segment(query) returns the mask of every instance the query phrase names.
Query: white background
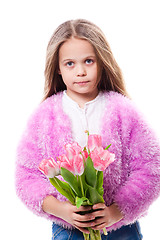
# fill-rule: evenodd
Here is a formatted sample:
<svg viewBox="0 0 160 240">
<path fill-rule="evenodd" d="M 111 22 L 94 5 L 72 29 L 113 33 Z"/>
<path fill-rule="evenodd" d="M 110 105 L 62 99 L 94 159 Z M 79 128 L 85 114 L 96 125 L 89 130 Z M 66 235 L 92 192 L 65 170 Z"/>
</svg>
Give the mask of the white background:
<svg viewBox="0 0 160 240">
<path fill-rule="evenodd" d="M 85 0 L 56 1 L 52 0 L 31 0 L 25 1 L 19 0 L 6 0 L 0 3 L 0 113 L 0 136 L 1 140 L 0 189 L 1 194 L 0 201 L 0 207 L 1 225 L 0 238 L 4 240 L 14 239 L 19 240 L 26 240 L 30 239 L 47 240 L 51 239 L 51 222 L 36 216 L 26 208 L 16 196 L 14 184 L 15 164 L 15 155 L 17 144 L 25 126 L 27 119 L 42 98 L 44 82 L 44 75 L 45 53 L 48 41 L 54 30 L 57 26 L 68 19 L 85 18 L 94 22 L 103 30 L 110 44 L 115 57 L 123 72 L 129 94 L 137 104 L 160 137 L 160 109 L 159 111 L 160 95 L 159 91 L 160 85 L 160 73 L 159 69 L 160 47 L 160 37 L 159 33 L 160 25 L 160 8 L 159 1 L 151 0 L 136 0 L 132 1 L 126 0 L 95 1 Z M 160 204 L 160 198 L 150 207 L 148 216 L 141 220 L 141 224 L 144 240 L 152 239 L 156 240 L 160 239 L 159 226 Z"/>
</svg>

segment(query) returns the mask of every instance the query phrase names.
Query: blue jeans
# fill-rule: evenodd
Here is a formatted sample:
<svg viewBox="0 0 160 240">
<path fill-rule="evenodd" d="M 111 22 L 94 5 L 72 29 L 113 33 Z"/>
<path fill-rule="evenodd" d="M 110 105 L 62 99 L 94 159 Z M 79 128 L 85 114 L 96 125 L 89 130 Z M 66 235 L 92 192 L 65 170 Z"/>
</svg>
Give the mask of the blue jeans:
<svg viewBox="0 0 160 240">
<path fill-rule="evenodd" d="M 102 240 L 140 240 L 143 238 L 141 232 L 140 227 L 138 222 L 133 223 L 135 224 L 124 226 L 117 230 L 116 231 L 108 232 L 108 235 L 106 236 L 102 234 L 101 236 Z M 52 228 L 52 240 L 84 240 L 83 233 L 76 229 L 71 230 L 63 228 L 62 226 L 57 225 L 53 223 Z"/>
</svg>

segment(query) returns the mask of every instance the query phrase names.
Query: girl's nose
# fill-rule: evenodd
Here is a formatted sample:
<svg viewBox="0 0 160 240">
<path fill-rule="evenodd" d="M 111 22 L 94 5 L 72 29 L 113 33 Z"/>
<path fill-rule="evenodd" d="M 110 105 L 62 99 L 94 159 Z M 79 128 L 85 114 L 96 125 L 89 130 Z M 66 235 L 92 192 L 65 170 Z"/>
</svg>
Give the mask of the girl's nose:
<svg viewBox="0 0 160 240">
<path fill-rule="evenodd" d="M 79 77 L 83 76 L 86 76 L 87 73 L 85 67 L 81 65 L 79 66 L 77 66 L 77 76 L 81 76 Z"/>
</svg>

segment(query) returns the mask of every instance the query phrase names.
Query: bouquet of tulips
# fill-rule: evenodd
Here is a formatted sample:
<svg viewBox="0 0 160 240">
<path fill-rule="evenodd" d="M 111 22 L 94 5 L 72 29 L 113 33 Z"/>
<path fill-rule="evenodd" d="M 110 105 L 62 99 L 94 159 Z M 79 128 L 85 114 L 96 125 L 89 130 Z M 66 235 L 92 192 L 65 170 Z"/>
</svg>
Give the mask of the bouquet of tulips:
<svg viewBox="0 0 160 240">
<path fill-rule="evenodd" d="M 103 171 L 113 162 L 115 158 L 114 154 L 109 152 L 108 149 L 110 145 L 104 149 L 102 146 L 102 140 L 100 135 L 88 135 L 88 142 L 86 147 L 82 149 L 76 142 L 71 143 L 65 145 L 66 154 L 57 157 L 57 162 L 52 158 L 42 160 L 39 166 L 39 170 L 46 175 L 49 179 L 52 185 L 74 205 L 78 208 L 82 205 L 93 205 L 99 203 L 104 203 L 103 194 Z M 100 231 L 89 228 L 90 234 L 83 233 L 85 240 L 96 240 L 100 240 L 101 236 Z M 64 181 L 62 181 L 55 176 L 60 175 L 63 177 Z M 104 234 L 107 234 L 106 229 L 103 229 Z"/>
</svg>

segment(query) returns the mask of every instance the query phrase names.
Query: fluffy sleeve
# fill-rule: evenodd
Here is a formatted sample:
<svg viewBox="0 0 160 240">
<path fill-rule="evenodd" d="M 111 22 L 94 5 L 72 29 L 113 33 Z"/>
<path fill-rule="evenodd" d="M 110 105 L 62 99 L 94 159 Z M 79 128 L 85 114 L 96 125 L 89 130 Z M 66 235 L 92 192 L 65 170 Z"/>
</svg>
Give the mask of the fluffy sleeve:
<svg viewBox="0 0 160 240">
<path fill-rule="evenodd" d="M 50 183 L 49 181 L 38 169 L 39 164 L 42 159 L 50 156 L 54 157 L 58 154 L 61 154 L 61 149 L 63 148 L 63 144 L 59 142 L 61 140 L 57 140 L 57 136 L 62 135 L 58 126 L 55 129 L 56 120 L 54 120 L 53 107 L 51 103 L 51 108 L 45 103 L 36 110 L 29 120 L 27 127 L 22 137 L 18 146 L 17 152 L 16 171 L 16 192 L 19 197 L 31 211 L 40 216 L 42 216 L 58 223 L 59 221 L 61 224 L 68 225 L 64 221 L 44 212 L 42 209 L 42 205 L 43 201 L 46 196 L 51 195 L 62 201 L 65 200 Z M 64 127 L 61 131 L 65 131 L 65 123 Z"/>
<path fill-rule="evenodd" d="M 137 220 L 141 217 L 145 215 L 150 205 L 157 199 L 160 194 L 160 148 L 159 141 L 155 134 L 148 124 L 144 119 L 144 118 L 130 101 L 125 99 L 120 102 L 121 106 L 119 106 L 119 120 L 121 127 L 122 154 L 122 158 L 123 166 L 127 166 L 127 170 L 125 173 L 125 181 L 123 181 L 117 192 L 115 196 L 115 201 L 119 207 L 125 218 L 116 226 L 126 225 L 133 222 Z"/>
</svg>

